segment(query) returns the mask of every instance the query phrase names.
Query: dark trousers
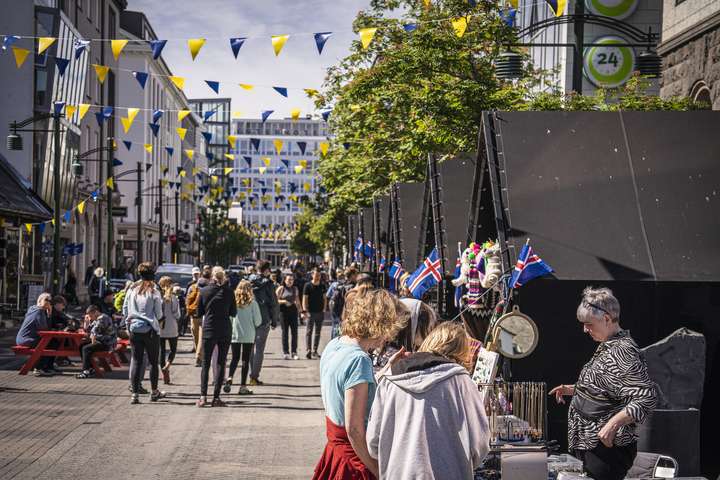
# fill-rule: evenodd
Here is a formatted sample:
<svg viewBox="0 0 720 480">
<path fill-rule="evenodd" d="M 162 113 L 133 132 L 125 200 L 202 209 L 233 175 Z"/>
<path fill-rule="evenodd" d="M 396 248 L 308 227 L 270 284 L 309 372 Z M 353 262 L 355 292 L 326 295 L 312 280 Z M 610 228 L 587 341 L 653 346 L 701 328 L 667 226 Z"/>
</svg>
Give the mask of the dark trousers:
<svg viewBox="0 0 720 480">
<path fill-rule="evenodd" d="M 214 387 L 213 398 L 219 398 L 225 374 L 225 366 L 230 343 L 230 339 L 202 338 L 202 357 L 201 380 L 201 396 L 207 396 L 209 373 L 211 367 L 213 351 L 216 345 L 218 347 L 217 366 L 214 379 Z"/>
<path fill-rule="evenodd" d="M 36 364 L 35 368 L 41 370 L 49 370 L 53 368 L 55 363 L 56 357 L 52 357 L 44 356 L 39 359 Z M 48 349 L 57 349 L 59 346 L 59 342 L 55 339 L 51 339 L 45 348 Z M 28 347 L 36 348 L 40 342 L 40 339 L 34 342 L 27 345 Z"/>
<path fill-rule="evenodd" d="M 82 346 L 81 350 L 82 366 L 83 370 L 90 370 L 92 367 L 91 358 L 94 353 L 99 352 L 108 351 L 108 347 L 100 342 L 93 343 L 89 343 Z"/>
<path fill-rule="evenodd" d="M 635 443 L 625 446 L 615 446 L 611 448 L 606 447 L 601 442 L 596 447 L 591 450 L 575 450 L 577 458 L 583 461 L 584 469 L 587 474 L 595 480 L 620 480 L 624 479 L 627 472 L 632 466 L 637 453 L 637 444 Z"/>
<path fill-rule="evenodd" d="M 144 375 L 144 363 L 143 358 L 146 351 L 150 368 L 150 374 L 151 388 L 153 391 L 158 389 L 159 369 L 158 362 L 160 342 L 159 336 L 153 329 L 149 332 L 145 333 L 129 333 L 130 341 L 132 352 L 132 361 L 130 371 L 133 393 L 138 393 L 142 379 Z"/>
<path fill-rule="evenodd" d="M 166 363 L 166 341 L 169 345 L 169 353 L 167 356 L 167 362 L 172 363 L 176 355 L 177 349 L 178 337 L 174 337 L 170 338 L 160 338 L 160 364 L 164 367 Z"/>
<path fill-rule="evenodd" d="M 236 370 L 238 364 L 240 360 L 242 361 L 241 370 L 241 385 L 246 385 L 247 378 L 250 364 L 250 360 L 253 349 L 253 343 L 231 343 L 232 356 L 229 368 L 229 373 L 228 378 L 232 379 Z"/>
<path fill-rule="evenodd" d="M 317 352 L 320 341 L 321 330 L 324 318 L 324 312 L 310 312 L 310 317 L 307 324 L 306 331 L 306 341 L 307 351 Z M 314 332 L 314 338 L 312 337 Z"/>
<path fill-rule="evenodd" d="M 298 335 L 298 312 L 296 306 L 289 307 L 282 307 L 282 314 L 281 322 L 282 332 L 282 346 L 284 354 L 297 353 Z"/>
</svg>

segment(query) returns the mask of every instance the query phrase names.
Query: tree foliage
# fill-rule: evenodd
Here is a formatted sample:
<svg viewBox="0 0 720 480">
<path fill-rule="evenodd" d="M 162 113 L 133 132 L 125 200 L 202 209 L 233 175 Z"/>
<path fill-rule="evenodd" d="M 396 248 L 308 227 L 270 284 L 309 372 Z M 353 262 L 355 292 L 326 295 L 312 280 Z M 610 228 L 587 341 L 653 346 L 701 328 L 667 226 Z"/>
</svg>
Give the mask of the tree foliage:
<svg viewBox="0 0 720 480">
<path fill-rule="evenodd" d="M 207 262 L 226 266 L 235 262 L 251 253 L 253 248 L 253 234 L 243 226 L 230 223 L 227 219 L 227 212 L 219 209 L 210 209 L 201 217 L 203 244 L 205 249 Z"/>
</svg>

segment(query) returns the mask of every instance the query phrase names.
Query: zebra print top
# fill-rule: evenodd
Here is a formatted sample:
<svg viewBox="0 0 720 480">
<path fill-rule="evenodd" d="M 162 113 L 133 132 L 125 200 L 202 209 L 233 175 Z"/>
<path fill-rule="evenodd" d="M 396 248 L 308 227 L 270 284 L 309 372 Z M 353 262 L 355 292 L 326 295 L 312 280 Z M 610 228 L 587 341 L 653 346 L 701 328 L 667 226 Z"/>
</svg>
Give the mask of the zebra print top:
<svg viewBox="0 0 720 480">
<path fill-rule="evenodd" d="M 626 330 L 622 330 L 600 344 L 591 359 L 583 368 L 578 379 L 579 384 L 590 386 L 606 395 L 615 405 L 611 412 L 598 420 L 590 420 L 580 415 L 571 405 L 568 412 L 568 450 L 591 450 L 599 443 L 598 433 L 607 421 L 623 409 L 635 422 L 620 427 L 614 440 L 615 446 L 626 446 L 636 441 L 635 424 L 642 423 L 655 407 L 657 400 L 657 392 L 655 384 L 649 377 L 645 360 L 637 345 Z"/>
</svg>

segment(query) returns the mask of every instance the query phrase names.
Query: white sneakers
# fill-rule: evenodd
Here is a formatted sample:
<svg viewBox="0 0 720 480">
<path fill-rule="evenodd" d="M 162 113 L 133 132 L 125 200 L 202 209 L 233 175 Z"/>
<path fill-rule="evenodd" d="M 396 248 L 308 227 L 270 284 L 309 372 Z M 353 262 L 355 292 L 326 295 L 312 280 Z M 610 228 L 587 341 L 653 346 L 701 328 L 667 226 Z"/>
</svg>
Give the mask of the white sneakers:
<svg viewBox="0 0 720 480">
<path fill-rule="evenodd" d="M 288 360 L 290 359 L 290 355 L 288 354 L 283 354 L 283 358 L 284 360 Z"/>
</svg>

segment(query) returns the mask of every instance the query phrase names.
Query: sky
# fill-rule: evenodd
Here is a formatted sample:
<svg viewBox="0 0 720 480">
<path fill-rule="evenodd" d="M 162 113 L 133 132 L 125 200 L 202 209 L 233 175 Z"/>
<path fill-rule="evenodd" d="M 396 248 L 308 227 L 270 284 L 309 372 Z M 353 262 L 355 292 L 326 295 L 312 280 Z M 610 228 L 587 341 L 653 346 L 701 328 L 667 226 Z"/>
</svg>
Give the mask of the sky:
<svg viewBox="0 0 720 480">
<path fill-rule="evenodd" d="M 347 55 L 352 41 L 359 38 L 352 30 L 352 23 L 358 11 L 368 7 L 370 0 L 177 0 L 171 2 L 152 0 L 128 0 L 128 10 L 140 11 L 145 14 L 159 38 L 169 40 L 162 55 L 175 76 L 187 77 L 184 90 L 188 98 L 212 98 L 218 96 L 205 84 L 204 80 L 220 81 L 220 97 L 232 97 L 232 111 L 240 111 L 242 118 L 259 118 L 262 110 L 275 110 L 270 119 L 288 118 L 292 109 L 299 108 L 302 116 L 316 112 L 313 104 L 301 89 L 306 88 L 320 89 L 327 69 Z M 206 43 L 194 62 L 191 57 L 187 43 L 187 38 L 207 38 Z M 271 41 L 271 35 L 291 35 L 280 54 L 276 58 Z M 322 55 L 318 54 L 313 32 L 334 32 L 324 46 Z M 235 60 L 229 42 L 230 37 L 248 37 Z M 288 99 L 281 96 L 271 86 L 288 87 Z M 238 83 L 257 85 L 247 92 Z"/>
</svg>

